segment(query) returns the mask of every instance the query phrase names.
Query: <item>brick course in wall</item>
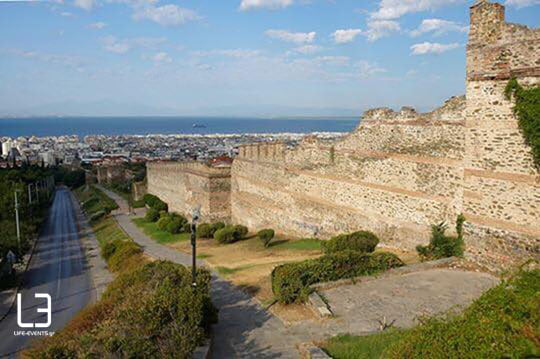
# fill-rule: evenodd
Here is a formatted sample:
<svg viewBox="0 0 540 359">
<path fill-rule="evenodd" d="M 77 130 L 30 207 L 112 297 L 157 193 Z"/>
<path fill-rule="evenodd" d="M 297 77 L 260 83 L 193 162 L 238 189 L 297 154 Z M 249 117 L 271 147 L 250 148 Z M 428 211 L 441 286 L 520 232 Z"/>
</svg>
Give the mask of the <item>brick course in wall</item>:
<svg viewBox="0 0 540 359">
<path fill-rule="evenodd" d="M 504 98 L 504 89 L 510 77 L 516 76 L 522 85 L 540 84 L 540 30 L 504 22 L 504 6 L 481 0 L 471 7 L 471 24 L 467 49 L 467 74 L 466 97 L 454 97 L 432 113 L 420 114 L 407 106 L 396 112 L 386 108 L 367 111 L 357 129 L 339 141 L 330 142 L 308 137 L 295 148 L 289 149 L 280 142 L 242 146 L 230 170 L 214 182 L 205 175 L 194 175 L 192 171 L 206 173 L 195 165 L 169 164 L 153 164 L 148 166 L 148 190 L 169 203 L 173 210 L 186 212 L 194 202 L 204 203 L 205 215 L 247 225 L 252 230 L 270 227 L 281 233 L 298 237 L 315 236 L 327 238 L 338 233 L 364 229 L 372 230 L 381 236 L 382 245 L 410 249 L 429 240 L 431 225 L 444 221 L 453 225 L 458 214 L 463 213 L 467 217 L 466 232 L 467 256 L 482 264 L 498 268 L 510 266 L 529 257 L 540 256 L 540 176 L 533 164 L 530 148 L 525 144 L 512 111 L 512 103 Z"/>
</svg>

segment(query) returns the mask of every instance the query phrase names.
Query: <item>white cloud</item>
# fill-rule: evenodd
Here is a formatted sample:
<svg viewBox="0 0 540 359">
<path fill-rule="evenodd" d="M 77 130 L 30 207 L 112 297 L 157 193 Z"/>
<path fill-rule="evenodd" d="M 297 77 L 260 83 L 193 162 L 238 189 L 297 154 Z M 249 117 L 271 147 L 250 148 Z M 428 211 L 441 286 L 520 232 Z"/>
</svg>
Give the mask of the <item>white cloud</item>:
<svg viewBox="0 0 540 359">
<path fill-rule="evenodd" d="M 85 65 L 85 61 L 82 58 L 75 56 L 54 54 L 44 53 L 36 51 L 29 51 L 17 49 L 12 49 L 7 51 L 10 54 L 22 57 L 29 59 L 33 59 L 49 63 L 75 68 L 81 68 Z"/>
<path fill-rule="evenodd" d="M 136 46 L 147 48 L 155 48 L 162 44 L 166 42 L 166 38 L 162 37 L 137 37 L 139 38 L 134 38 L 127 40 L 130 43 Z"/>
<path fill-rule="evenodd" d="M 104 49 L 110 52 L 119 54 L 123 54 L 135 47 L 154 49 L 167 40 L 163 37 L 156 38 L 150 37 L 142 37 L 127 39 L 118 39 L 113 36 L 107 36 L 101 39 L 104 45 Z"/>
<path fill-rule="evenodd" d="M 152 58 L 153 61 L 160 63 L 170 63 L 172 62 L 172 58 L 165 52 L 158 52 L 160 53 L 156 53 Z"/>
<path fill-rule="evenodd" d="M 282 40 L 288 42 L 297 43 L 295 44 L 311 43 L 315 40 L 316 32 L 303 33 L 301 32 L 295 33 L 284 30 L 271 30 L 266 30 L 265 34 L 269 37 Z"/>
<path fill-rule="evenodd" d="M 243 11 L 260 8 L 277 9 L 285 8 L 293 4 L 294 0 L 242 0 L 239 8 Z"/>
<path fill-rule="evenodd" d="M 389 20 L 372 20 L 368 22 L 368 29 L 361 34 L 367 37 L 368 41 L 372 42 L 389 35 L 392 32 L 401 30 L 399 23 L 395 21 Z"/>
<path fill-rule="evenodd" d="M 195 11 L 177 6 L 178 5 L 169 4 L 157 7 L 149 6 L 151 7 L 141 7 L 136 9 L 132 17 L 137 20 L 142 20 L 146 19 L 157 23 L 164 26 L 176 26 L 181 25 L 189 21 L 199 20 L 200 18 Z"/>
<path fill-rule="evenodd" d="M 335 43 L 341 44 L 345 43 L 349 43 L 353 41 L 358 35 L 362 33 L 362 30 L 358 29 L 339 29 L 341 30 L 337 30 L 331 35 L 334 39 Z"/>
<path fill-rule="evenodd" d="M 60 15 L 64 17 L 72 17 L 73 15 L 72 13 L 68 12 L 61 12 Z"/>
<path fill-rule="evenodd" d="M 447 51 L 457 48 L 461 45 L 457 43 L 445 44 L 425 42 L 421 43 L 415 44 L 410 47 L 413 55 L 423 55 L 431 53 L 440 54 Z"/>
<path fill-rule="evenodd" d="M 260 50 L 238 49 L 222 49 L 221 50 L 199 51 L 190 52 L 192 55 L 198 57 L 221 56 L 236 58 L 251 58 L 256 57 L 260 55 Z"/>
<path fill-rule="evenodd" d="M 519 8 L 540 4 L 540 0 L 506 0 L 505 3 L 506 5 L 513 6 Z"/>
<path fill-rule="evenodd" d="M 95 0 L 75 0 L 74 3 L 75 6 L 83 9 L 88 11 L 92 9 L 93 8 L 95 4 Z"/>
<path fill-rule="evenodd" d="M 128 42 L 119 40 L 116 37 L 112 36 L 108 36 L 104 38 L 103 37 L 103 41 L 105 50 L 114 53 L 119 54 L 123 54 L 127 52 L 131 49 L 131 45 Z"/>
<path fill-rule="evenodd" d="M 412 31 L 411 32 L 411 36 L 415 37 L 425 33 L 432 32 L 436 35 L 441 35 L 448 32 L 468 32 L 468 27 L 455 22 L 446 20 L 433 18 L 434 19 L 424 19 L 418 28 Z"/>
<path fill-rule="evenodd" d="M 93 23 L 88 26 L 91 28 L 100 30 L 101 29 L 102 29 L 107 26 L 106 23 L 102 22 L 95 22 L 97 23 Z"/>
<path fill-rule="evenodd" d="M 336 65 L 340 66 L 347 65 L 351 59 L 347 56 L 320 56 L 316 58 L 315 59 L 315 60 L 325 64 Z"/>
<path fill-rule="evenodd" d="M 310 54 L 318 52 L 322 50 L 322 47 L 317 45 L 305 45 L 292 49 L 296 52 L 304 54 Z"/>
<path fill-rule="evenodd" d="M 450 5 L 464 2 L 464 0 L 381 0 L 377 11 L 371 14 L 371 18 L 382 20 L 396 19 L 406 14 L 411 13 L 435 9 L 446 5 Z"/>
<path fill-rule="evenodd" d="M 374 75 L 380 73 L 384 73 L 388 71 L 386 69 L 379 66 L 375 63 L 371 63 L 367 61 L 363 60 L 361 60 L 355 65 L 359 72 L 360 77 L 370 77 Z"/>
</svg>

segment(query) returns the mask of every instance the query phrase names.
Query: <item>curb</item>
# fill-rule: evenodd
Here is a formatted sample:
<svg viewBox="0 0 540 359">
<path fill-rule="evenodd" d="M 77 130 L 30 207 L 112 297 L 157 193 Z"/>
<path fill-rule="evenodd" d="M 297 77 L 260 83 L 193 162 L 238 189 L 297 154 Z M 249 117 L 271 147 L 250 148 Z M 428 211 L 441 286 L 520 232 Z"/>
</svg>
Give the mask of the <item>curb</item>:
<svg viewBox="0 0 540 359">
<path fill-rule="evenodd" d="M 333 359 L 320 348 L 314 344 L 312 343 L 302 343 L 304 344 L 300 344 L 298 349 L 302 358 L 305 359 Z"/>
</svg>

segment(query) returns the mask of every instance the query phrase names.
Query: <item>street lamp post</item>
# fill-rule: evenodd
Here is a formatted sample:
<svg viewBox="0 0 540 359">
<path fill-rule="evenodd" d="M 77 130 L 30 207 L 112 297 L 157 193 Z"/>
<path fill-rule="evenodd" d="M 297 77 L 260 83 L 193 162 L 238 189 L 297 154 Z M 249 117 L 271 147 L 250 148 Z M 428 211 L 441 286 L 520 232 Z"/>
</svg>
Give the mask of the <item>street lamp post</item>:
<svg viewBox="0 0 540 359">
<path fill-rule="evenodd" d="M 192 284 L 194 288 L 196 285 L 196 223 L 199 219 L 200 215 L 200 206 L 197 206 L 192 212 L 191 234 L 192 256 Z"/>
<path fill-rule="evenodd" d="M 21 253 L 21 242 L 19 216 L 19 210 L 18 195 L 17 197 L 18 190 L 15 190 L 14 194 L 15 204 L 15 208 L 16 226 L 17 240 L 18 244 L 18 248 L 19 256 Z"/>
<path fill-rule="evenodd" d="M 31 184 L 28 184 L 28 196 L 29 204 L 32 204 L 32 197 Z"/>
</svg>

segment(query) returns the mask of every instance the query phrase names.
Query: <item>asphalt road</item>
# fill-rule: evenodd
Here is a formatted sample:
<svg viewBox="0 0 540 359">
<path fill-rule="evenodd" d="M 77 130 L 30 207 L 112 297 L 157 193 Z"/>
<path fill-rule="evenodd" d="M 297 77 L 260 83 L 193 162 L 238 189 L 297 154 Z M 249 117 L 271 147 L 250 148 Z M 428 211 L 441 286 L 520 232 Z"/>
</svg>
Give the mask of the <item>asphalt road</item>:
<svg viewBox="0 0 540 359">
<path fill-rule="evenodd" d="M 47 323 L 47 312 L 38 312 L 39 308 L 47 309 L 47 300 L 43 298 L 34 298 L 36 293 L 48 294 L 51 298 L 51 325 L 47 327 L 22 328 L 18 326 L 17 316 L 18 306 L 17 301 L 8 316 L 0 322 L 0 357 L 16 357 L 19 351 L 30 345 L 31 341 L 38 339 L 41 336 L 25 335 L 16 335 L 18 331 L 54 332 L 63 328 L 74 315 L 95 299 L 95 293 L 81 243 L 78 235 L 73 205 L 70 192 L 66 189 L 61 188 L 56 191 L 56 195 L 47 220 L 34 252 L 21 289 L 21 317 L 23 323 Z"/>
</svg>

